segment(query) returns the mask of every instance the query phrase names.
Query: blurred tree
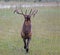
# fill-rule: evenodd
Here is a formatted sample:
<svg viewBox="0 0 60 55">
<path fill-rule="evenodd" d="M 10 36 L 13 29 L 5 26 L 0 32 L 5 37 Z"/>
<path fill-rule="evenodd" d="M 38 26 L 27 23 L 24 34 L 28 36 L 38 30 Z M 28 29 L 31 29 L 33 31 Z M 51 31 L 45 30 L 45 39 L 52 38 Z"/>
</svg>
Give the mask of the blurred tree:
<svg viewBox="0 0 60 55">
<path fill-rule="evenodd" d="M 57 5 L 60 1 L 60 0 L 0 0 L 1 1 L 7 1 L 5 2 L 12 1 L 17 1 L 22 2 L 20 1 L 25 2 L 23 1 L 28 2 L 57 2 Z"/>
<path fill-rule="evenodd" d="M 34 2 L 41 2 L 43 0 L 34 0 Z"/>
<path fill-rule="evenodd" d="M 37 0 L 34 0 L 34 4 L 36 1 Z"/>
<path fill-rule="evenodd" d="M 23 0 L 26 2 L 28 0 Z"/>
<path fill-rule="evenodd" d="M 58 8 L 59 6 L 59 2 L 60 1 L 56 0 L 57 6 Z"/>
<path fill-rule="evenodd" d="M 10 0 L 5 0 L 3 1 L 8 2 Z"/>
<path fill-rule="evenodd" d="M 45 1 L 48 2 L 48 0 Z"/>
<path fill-rule="evenodd" d="M 41 2 L 41 0 L 38 1 Z"/>
</svg>

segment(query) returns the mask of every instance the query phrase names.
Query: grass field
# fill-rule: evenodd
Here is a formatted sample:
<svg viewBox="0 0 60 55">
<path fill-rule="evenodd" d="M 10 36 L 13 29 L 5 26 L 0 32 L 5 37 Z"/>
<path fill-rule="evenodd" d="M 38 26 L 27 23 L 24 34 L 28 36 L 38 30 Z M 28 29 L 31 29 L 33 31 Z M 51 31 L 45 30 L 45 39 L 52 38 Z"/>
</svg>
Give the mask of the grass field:
<svg viewBox="0 0 60 55">
<path fill-rule="evenodd" d="M 32 22 L 32 35 L 33 33 L 32 38 L 30 44 L 30 50 L 28 54 L 26 54 L 24 49 L 23 48 L 23 43 L 22 39 L 20 35 L 20 33 L 24 19 L 22 18 L 24 17 L 17 14 L 13 14 L 13 9 L 0 9 L 0 55 L 60 55 L 60 7 L 41 7 L 39 8 L 35 8 L 39 10 L 39 11 L 33 19 L 33 17 L 31 18 Z M 25 9 L 22 10 L 25 11 Z M 29 8 L 28 9 L 29 11 Z"/>
</svg>

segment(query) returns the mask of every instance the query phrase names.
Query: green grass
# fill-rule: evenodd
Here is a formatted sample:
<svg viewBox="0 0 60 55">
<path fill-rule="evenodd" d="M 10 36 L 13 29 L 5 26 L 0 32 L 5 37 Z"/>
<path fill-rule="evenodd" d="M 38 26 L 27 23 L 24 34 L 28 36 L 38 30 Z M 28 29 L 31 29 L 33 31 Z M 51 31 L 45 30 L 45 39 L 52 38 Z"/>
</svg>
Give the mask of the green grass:
<svg viewBox="0 0 60 55">
<path fill-rule="evenodd" d="M 56 8 L 58 7 L 42 7 L 38 8 L 35 8 L 39 10 L 35 17 L 33 18 L 34 17 L 31 18 L 32 22 L 32 38 L 30 44 L 30 53 L 29 51 L 28 55 L 60 55 L 60 7 Z M 23 48 L 23 42 L 21 37 L 20 34 L 23 22 L 24 21 L 23 16 L 21 16 L 17 14 L 13 14 L 13 9 L 0 9 L 0 55 L 26 55 L 25 52 L 25 50 Z"/>
</svg>

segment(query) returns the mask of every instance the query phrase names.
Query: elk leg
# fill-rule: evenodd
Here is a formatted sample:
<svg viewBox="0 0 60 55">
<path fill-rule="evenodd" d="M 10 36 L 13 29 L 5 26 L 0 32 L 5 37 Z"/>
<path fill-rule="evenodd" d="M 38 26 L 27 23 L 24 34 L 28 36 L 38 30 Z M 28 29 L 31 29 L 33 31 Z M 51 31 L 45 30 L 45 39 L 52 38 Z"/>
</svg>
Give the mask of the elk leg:
<svg viewBox="0 0 60 55">
<path fill-rule="evenodd" d="M 28 37 L 27 41 L 26 50 L 27 53 L 29 51 L 29 47 L 30 39 Z"/>
<path fill-rule="evenodd" d="M 26 39 L 23 39 L 24 43 L 24 49 L 26 49 Z"/>
</svg>

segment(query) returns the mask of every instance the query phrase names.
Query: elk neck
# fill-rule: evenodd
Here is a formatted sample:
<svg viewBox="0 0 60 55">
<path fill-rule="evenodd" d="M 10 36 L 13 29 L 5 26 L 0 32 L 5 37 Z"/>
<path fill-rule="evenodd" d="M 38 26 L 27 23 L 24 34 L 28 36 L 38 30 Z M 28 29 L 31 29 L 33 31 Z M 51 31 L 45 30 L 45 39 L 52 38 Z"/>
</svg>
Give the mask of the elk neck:
<svg viewBox="0 0 60 55">
<path fill-rule="evenodd" d="M 31 25 L 31 20 L 26 20 L 25 19 L 24 24 L 27 26 Z"/>
</svg>

